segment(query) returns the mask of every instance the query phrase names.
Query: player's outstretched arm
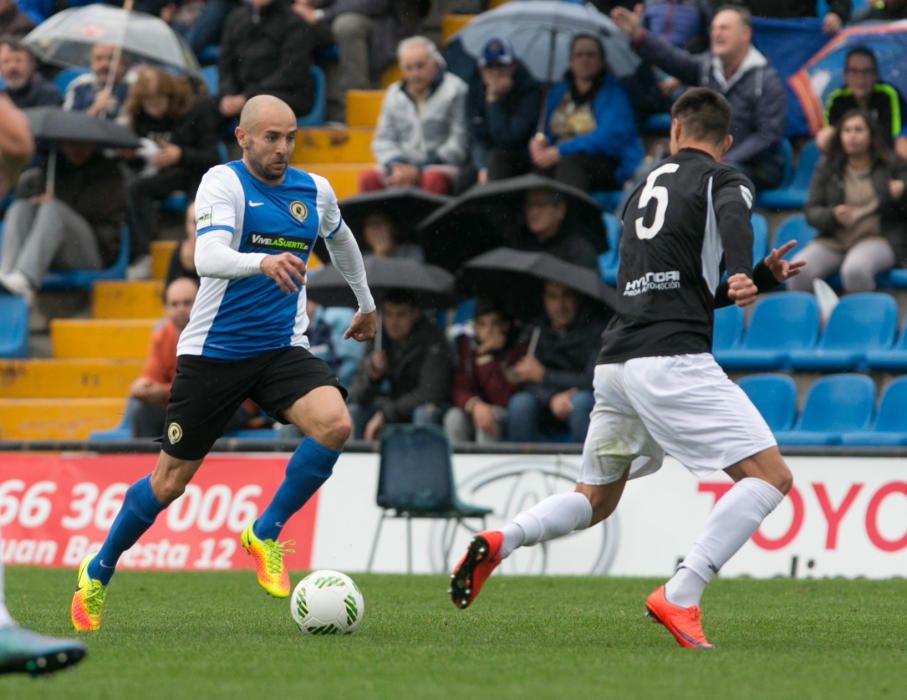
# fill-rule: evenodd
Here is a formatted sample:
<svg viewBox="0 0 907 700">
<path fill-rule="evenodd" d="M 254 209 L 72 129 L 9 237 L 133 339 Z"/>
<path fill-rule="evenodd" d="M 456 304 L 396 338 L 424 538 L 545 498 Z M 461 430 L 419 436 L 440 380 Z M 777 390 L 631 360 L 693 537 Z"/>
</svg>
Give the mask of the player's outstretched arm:
<svg viewBox="0 0 907 700">
<path fill-rule="evenodd" d="M 350 326 L 344 334 L 344 338 L 352 338 L 361 342 L 374 337 L 376 330 L 376 305 L 368 287 L 363 259 L 353 234 L 345 223 L 341 223 L 339 229 L 330 237 L 325 240 L 332 262 L 350 286 L 356 297 L 359 307 Z"/>
<path fill-rule="evenodd" d="M 374 310 L 368 313 L 356 312 L 348 328 L 344 333 L 343 338 L 347 340 L 351 338 L 359 342 L 364 342 L 375 337 L 377 326 L 377 312 Z"/>
</svg>

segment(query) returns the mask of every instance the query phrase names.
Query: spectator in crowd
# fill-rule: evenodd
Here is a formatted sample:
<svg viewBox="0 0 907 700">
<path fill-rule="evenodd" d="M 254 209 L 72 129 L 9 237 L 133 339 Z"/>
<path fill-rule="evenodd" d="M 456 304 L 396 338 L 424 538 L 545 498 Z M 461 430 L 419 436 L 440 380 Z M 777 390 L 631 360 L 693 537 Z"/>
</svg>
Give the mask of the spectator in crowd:
<svg viewBox="0 0 907 700">
<path fill-rule="evenodd" d="M 169 286 L 171 282 L 180 277 L 186 277 L 199 281 L 194 259 L 196 244 L 195 201 L 188 203 L 185 214 L 184 227 L 185 236 L 174 249 L 169 260 L 167 272 L 165 278 L 165 285 Z"/>
<path fill-rule="evenodd" d="M 542 99 L 541 85 L 534 79 L 526 67 L 515 56 L 507 39 L 494 38 L 487 42 L 478 60 L 478 66 L 469 84 L 466 111 L 470 141 L 472 165 L 475 169 L 480 183 L 512 177 L 529 172 L 532 166 L 529 156 L 528 144 L 535 131 Z"/>
<path fill-rule="evenodd" d="M 130 279 L 141 279 L 150 276 L 150 244 L 154 237 L 153 226 L 157 204 L 175 191 L 194 193 L 205 172 L 219 161 L 217 150 L 218 131 L 213 112 L 202 102 L 196 102 L 187 78 L 169 74 L 158 68 L 144 68 L 134 84 L 124 109 L 123 119 L 143 141 L 143 148 L 145 169 L 129 183 L 127 192 L 130 235 Z"/>
<path fill-rule="evenodd" d="M 64 98 L 63 108 L 72 111 L 82 111 L 94 116 L 107 119 L 114 119 L 118 117 L 128 95 L 128 85 L 124 80 L 126 68 L 122 60 L 117 60 L 112 87 L 107 87 L 111 72 L 114 68 L 114 61 L 117 51 L 113 44 L 94 44 L 90 52 L 90 72 L 77 77 L 68 85 Z"/>
<path fill-rule="evenodd" d="M 361 232 L 364 244 L 363 253 L 381 257 L 393 257 L 406 258 L 422 262 L 424 258 L 423 250 L 418 244 L 410 242 L 400 242 L 397 227 L 391 217 L 384 211 L 377 209 L 368 214 L 363 221 Z"/>
<path fill-rule="evenodd" d="M 39 167 L 23 173 L 18 184 L 18 196 L 6 214 L 0 259 L 0 293 L 5 291 L 19 295 L 30 302 L 35 292 L 39 288 L 48 269 L 98 269 L 111 265 L 117 256 L 126 212 L 125 189 L 120 166 L 115 160 L 105 157 L 96 144 L 64 141 L 59 144 L 53 193 L 43 191 L 47 176 Z"/>
<path fill-rule="evenodd" d="M 856 23 L 868 21 L 894 21 L 907 19 L 907 0 L 877 0 L 866 4 L 854 14 L 852 21 Z"/>
<path fill-rule="evenodd" d="M 880 124 L 882 136 L 901 158 L 907 159 L 907 126 L 904 122 L 907 117 L 904 99 L 896 87 L 880 80 L 876 56 L 872 50 L 864 46 L 858 46 L 849 50 L 845 58 L 843 87 L 832 92 L 828 99 L 825 119 L 827 124 L 816 134 L 816 143 L 821 152 L 827 152 L 834 135 L 834 128 L 844 114 L 854 109 L 859 109 L 867 112 Z"/>
<path fill-rule="evenodd" d="M 712 3 L 707 0 L 645 0 L 643 7 L 642 22 L 645 29 L 660 39 L 678 48 L 694 53 L 708 50 L 709 42 L 709 27 L 714 9 Z"/>
<path fill-rule="evenodd" d="M 586 191 L 595 191 L 619 189 L 624 180 L 631 175 L 641 160 L 643 152 L 629 98 L 617 80 L 608 73 L 603 46 L 596 36 L 578 33 L 571 41 L 569 67 L 563 80 L 553 85 L 548 93 L 546 106 L 545 133 L 531 139 L 528 146 L 532 162 L 537 170 L 551 175 L 557 180 Z"/>
<path fill-rule="evenodd" d="M 369 89 L 374 86 L 382 71 L 394 62 L 397 43 L 405 37 L 414 33 L 419 16 L 419 0 L 294 0 L 292 9 L 315 29 L 318 45 L 335 45 L 339 56 L 339 74 L 335 82 L 328 73 L 328 83 L 336 82 L 336 87 L 329 84 L 329 93 L 336 98 L 329 101 L 336 111 L 330 116 L 343 120 L 343 111 L 336 112 L 337 107 L 343 103 L 342 96 L 350 89 Z"/>
<path fill-rule="evenodd" d="M 22 38 L 32 30 L 36 25 L 27 15 L 20 11 L 15 0 L 0 0 L 0 37 Z"/>
<path fill-rule="evenodd" d="M 457 76 L 446 71 L 444 61 L 436 46 L 425 37 L 417 36 L 402 40 L 398 48 L 398 61 L 403 77 L 386 90 L 371 148 L 379 167 L 360 172 L 359 189 L 365 191 L 378 190 L 387 187 L 418 186 L 426 190 L 441 194 L 450 193 L 467 155 L 467 136 L 465 120 L 466 84 Z"/>
<path fill-rule="evenodd" d="M 799 275 L 788 281 L 791 290 L 812 291 L 812 280 L 824 278 L 839 270 L 843 289 L 848 292 L 863 292 L 875 290 L 875 275 L 890 269 L 907 255 L 907 199 L 904 186 L 907 181 L 907 164 L 892 154 L 885 144 L 879 125 L 865 112 L 854 110 L 844 115 L 835 129 L 827 158 L 819 163 L 811 181 L 805 212 L 808 223 L 817 229 L 817 237 L 794 257 L 807 263 Z"/>
<path fill-rule="evenodd" d="M 594 402 L 591 387 L 596 356 L 604 323 L 590 317 L 583 305 L 581 296 L 561 284 L 547 282 L 544 287 L 544 315 L 537 324 L 526 328 L 521 341 L 528 344 L 529 352 L 513 366 L 512 378 L 524 387 L 509 400 L 506 420 L 508 441 L 536 442 L 541 434 L 554 435 L 568 431 L 573 442 L 583 442 Z"/>
<path fill-rule="evenodd" d="M 784 19 L 806 17 L 818 17 L 818 4 L 817 0 L 753 0 L 736 0 L 731 4 L 738 4 L 747 8 L 752 16 Z M 823 34 L 832 35 L 838 32 L 850 17 L 851 9 L 851 0 L 828 0 L 825 14 L 821 17 Z"/>
<path fill-rule="evenodd" d="M 219 83 L 217 99 L 218 111 L 223 119 L 228 120 L 237 117 L 248 99 L 259 94 L 273 95 L 285 101 L 297 115 L 305 115 L 312 109 L 313 89 L 310 73 L 313 39 L 311 30 L 284 0 L 250 0 L 232 11 L 224 24 L 218 66 Z"/>
<path fill-rule="evenodd" d="M 181 32 L 192 50 L 198 57 L 206 47 L 220 44 L 223 26 L 229 14 L 241 4 L 239 0 L 204 0 L 199 13 L 188 27 L 182 27 Z"/>
<path fill-rule="evenodd" d="M 5 37 L 0 42 L 0 76 L 5 84 L 4 90 L 16 106 L 21 109 L 43 106 L 61 106 L 63 98 L 59 90 L 53 83 L 46 80 L 37 72 L 34 58 L 27 48 L 16 38 Z"/>
<path fill-rule="evenodd" d="M 198 289 L 198 279 L 180 277 L 168 283 L 164 293 L 165 319 L 153 329 L 148 353 L 142 374 L 132 383 L 129 393 L 130 399 L 129 416 L 130 432 L 133 437 L 158 437 L 163 434 L 166 409 L 170 393 L 170 385 L 176 374 L 177 346 L 179 335 L 187 324 Z"/>
<path fill-rule="evenodd" d="M 568 222 L 568 205 L 562 194 L 555 190 L 539 188 L 527 191 L 524 202 L 524 226 L 518 234 L 517 247 L 523 250 L 545 252 L 568 262 L 585 267 L 597 267 L 597 253 L 592 243 Z"/>
<path fill-rule="evenodd" d="M 307 314 L 309 318 L 309 326 L 306 333 L 310 345 L 309 349 L 312 354 L 328 363 L 343 386 L 349 386 L 362 359 L 363 345 L 349 340 L 344 340 L 343 336 L 353 317 L 353 309 L 338 307 L 324 307 L 309 299 L 307 303 Z M 296 426 L 286 426 L 291 429 Z"/>
<path fill-rule="evenodd" d="M 519 388 L 512 378 L 513 367 L 526 353 L 526 344 L 515 342 L 513 323 L 492 298 L 481 298 L 477 301 L 474 316 L 474 335 L 462 334 L 457 340 L 457 362 L 453 377 L 452 406 L 444 415 L 444 427 L 449 439 L 454 442 L 476 441 L 481 444 L 502 440 L 506 416 L 506 405 Z"/>
<path fill-rule="evenodd" d="M 378 439 L 385 424 L 409 422 L 419 425 L 438 424 L 450 392 L 452 361 L 447 341 L 441 330 L 424 317 L 411 294 L 398 290 L 390 290 L 381 306 L 382 348 L 376 350 L 374 341 L 370 341 L 365 348 L 362 363 L 349 388 L 349 407 L 356 437 L 368 440 Z"/>
<path fill-rule="evenodd" d="M 725 156 L 725 161 L 741 169 L 759 189 L 772 188 L 780 184 L 784 169 L 784 162 L 781 150 L 786 118 L 786 100 L 782 80 L 765 58 L 752 44 L 752 22 L 749 10 L 736 6 L 724 6 L 714 16 L 711 26 L 711 52 L 694 55 L 663 42 L 645 30 L 637 14 L 619 6 L 612 11 L 613 20 L 629 36 L 634 47 L 644 59 L 679 79 L 683 84 L 706 86 L 719 92 L 731 103 L 732 113 L 730 130 L 734 143 Z"/>
</svg>

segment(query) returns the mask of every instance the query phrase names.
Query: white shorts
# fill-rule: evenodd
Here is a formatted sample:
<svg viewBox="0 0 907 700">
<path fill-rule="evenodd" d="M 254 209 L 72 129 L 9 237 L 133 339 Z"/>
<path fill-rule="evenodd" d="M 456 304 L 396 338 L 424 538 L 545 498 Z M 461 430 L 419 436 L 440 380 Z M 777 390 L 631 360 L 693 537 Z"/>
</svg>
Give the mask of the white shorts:
<svg viewBox="0 0 907 700">
<path fill-rule="evenodd" d="M 723 469 L 777 444 L 771 431 L 758 411 L 739 387 L 731 381 L 709 353 L 637 358 L 624 362 L 596 366 L 593 384 L 595 401 L 584 446 L 579 484 L 602 485 L 617 481 L 630 466 L 630 479 L 647 475 L 660 469 L 665 453 L 670 454 L 692 472 L 700 475 Z"/>
</svg>

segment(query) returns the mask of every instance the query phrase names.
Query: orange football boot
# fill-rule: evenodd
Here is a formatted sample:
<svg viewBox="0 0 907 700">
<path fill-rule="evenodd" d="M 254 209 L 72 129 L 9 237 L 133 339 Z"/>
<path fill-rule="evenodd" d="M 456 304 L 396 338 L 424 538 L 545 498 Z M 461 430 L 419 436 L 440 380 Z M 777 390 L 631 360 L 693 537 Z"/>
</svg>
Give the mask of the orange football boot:
<svg viewBox="0 0 907 700">
<path fill-rule="evenodd" d="M 503 540 L 503 532 L 496 530 L 489 530 L 478 533 L 469 544 L 466 552 L 454 568 L 450 580 L 449 594 L 455 607 L 464 609 L 470 605 L 478 595 L 484 583 L 501 561 L 501 548 Z"/>
<path fill-rule="evenodd" d="M 705 638 L 701 625 L 701 614 L 699 606 L 683 607 L 672 604 L 666 598 L 664 584 L 652 592 L 646 601 L 647 614 L 655 622 L 662 624 L 675 638 L 680 646 L 687 648 L 700 649 L 710 649 L 715 648 Z"/>
</svg>

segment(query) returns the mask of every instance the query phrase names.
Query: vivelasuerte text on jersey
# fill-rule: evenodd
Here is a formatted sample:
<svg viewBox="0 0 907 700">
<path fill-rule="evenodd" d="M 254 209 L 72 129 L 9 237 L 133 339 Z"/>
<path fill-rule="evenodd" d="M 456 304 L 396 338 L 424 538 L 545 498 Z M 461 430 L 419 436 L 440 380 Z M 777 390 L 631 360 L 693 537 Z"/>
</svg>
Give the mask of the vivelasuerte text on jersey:
<svg viewBox="0 0 907 700">
<path fill-rule="evenodd" d="M 307 262 L 317 236 L 329 238 L 341 228 L 342 219 L 333 189 L 324 178 L 292 168 L 287 169 L 283 182 L 271 186 L 254 178 L 241 160 L 210 168 L 203 178 L 196 197 L 196 234 L 199 238 L 224 231 L 233 236 L 229 246 L 241 253 L 273 254 L 288 252 Z M 202 276 L 199 291 L 187 326 L 180 335 L 177 354 L 235 360 L 290 346 L 309 346 L 305 334 L 308 325 L 305 286 L 296 294 L 284 294 L 273 280 L 260 273 L 229 279 Z"/>
<path fill-rule="evenodd" d="M 637 357 L 662 356 L 711 352 L 714 307 L 728 303 L 726 282 L 720 283 L 722 272 L 752 274 L 753 233 L 750 217 L 754 188 L 750 181 L 736 169 L 716 162 L 708 153 L 694 149 L 683 149 L 654 168 L 628 201 L 624 211 L 617 285 L 617 311 L 603 334 L 598 364 L 621 362 Z"/>
</svg>

